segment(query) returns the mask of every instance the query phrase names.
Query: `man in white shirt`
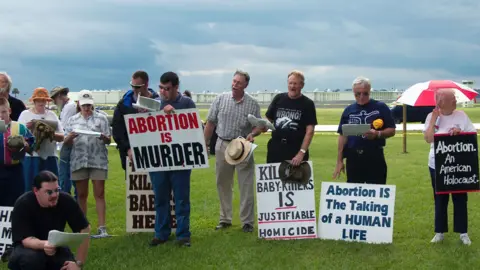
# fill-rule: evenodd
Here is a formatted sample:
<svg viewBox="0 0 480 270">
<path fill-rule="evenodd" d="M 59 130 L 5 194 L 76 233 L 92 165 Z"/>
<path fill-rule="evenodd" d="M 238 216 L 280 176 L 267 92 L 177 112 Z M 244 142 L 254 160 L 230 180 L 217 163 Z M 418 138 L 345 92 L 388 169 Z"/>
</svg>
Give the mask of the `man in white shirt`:
<svg viewBox="0 0 480 270">
<path fill-rule="evenodd" d="M 60 112 L 60 121 L 63 127 L 65 127 L 68 119 L 76 114 L 77 114 L 77 104 L 72 100 L 68 97 L 69 89 L 68 87 L 56 87 L 51 90 L 50 96 L 53 100 L 55 104 Z M 63 142 L 59 142 L 58 147 L 60 148 L 59 175 L 59 183 L 62 190 L 70 194 L 71 188 L 73 184 L 74 190 L 75 198 L 77 198 L 77 193 L 74 182 L 71 181 L 70 164 L 70 159 L 71 147 L 63 144 Z"/>
</svg>

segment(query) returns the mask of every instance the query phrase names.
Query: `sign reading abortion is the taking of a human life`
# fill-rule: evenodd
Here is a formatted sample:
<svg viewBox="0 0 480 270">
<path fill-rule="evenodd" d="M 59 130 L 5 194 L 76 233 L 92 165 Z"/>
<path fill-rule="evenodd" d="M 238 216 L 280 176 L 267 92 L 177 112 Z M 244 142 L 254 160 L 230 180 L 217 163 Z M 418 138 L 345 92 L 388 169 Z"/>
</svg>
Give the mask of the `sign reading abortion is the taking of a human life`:
<svg viewBox="0 0 480 270">
<path fill-rule="evenodd" d="M 319 238 L 334 240 L 354 241 L 377 244 L 386 243 L 392 243 L 393 237 L 394 208 L 395 204 L 396 187 L 392 185 L 356 184 L 348 183 L 322 182 L 320 204 L 320 213 L 318 221 Z"/>
<path fill-rule="evenodd" d="M 256 165 L 256 183 L 258 230 L 258 237 L 262 239 L 273 240 L 281 240 L 300 239 L 317 238 L 315 196 L 313 174 L 312 162 L 308 161 L 312 173 L 311 177 L 306 185 L 291 183 L 284 183 L 280 180 L 279 173 L 280 163 L 264 164 Z"/>
<path fill-rule="evenodd" d="M 0 206 L 0 256 L 9 248 L 12 246 L 12 239 L 11 220 L 11 216 L 13 209 L 13 207 L 6 207 Z"/>
<path fill-rule="evenodd" d="M 132 151 L 135 171 L 140 172 L 148 172 L 178 170 L 205 168 L 209 167 L 208 153 L 205 143 L 202 123 L 199 114 L 198 109 L 182 109 L 170 114 L 160 111 L 145 113 L 124 115 L 130 144 Z"/>
<path fill-rule="evenodd" d="M 127 167 L 126 173 L 127 177 L 126 182 L 126 230 L 128 233 L 147 232 L 154 232 L 155 220 L 156 215 L 155 206 L 155 196 L 152 187 L 149 173 L 141 172 L 136 172 L 132 170 L 132 167 L 127 158 Z M 176 226 L 175 204 L 173 191 L 170 191 L 170 226 L 173 232 L 175 232 L 177 225 Z"/>
<path fill-rule="evenodd" d="M 476 132 L 467 132 L 452 136 L 449 134 L 434 134 L 434 141 L 435 169 L 435 194 L 441 194 L 471 192 L 476 192 L 480 191 L 477 134 Z"/>
</svg>

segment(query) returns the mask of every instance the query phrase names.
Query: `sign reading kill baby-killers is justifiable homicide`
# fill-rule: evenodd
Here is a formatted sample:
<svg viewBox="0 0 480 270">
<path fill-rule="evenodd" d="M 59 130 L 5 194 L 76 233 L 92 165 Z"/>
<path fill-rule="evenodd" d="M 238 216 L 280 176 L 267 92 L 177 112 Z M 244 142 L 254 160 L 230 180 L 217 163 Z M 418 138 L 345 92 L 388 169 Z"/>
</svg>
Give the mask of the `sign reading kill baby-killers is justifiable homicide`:
<svg viewBox="0 0 480 270">
<path fill-rule="evenodd" d="M 156 215 L 155 206 L 155 196 L 153 191 L 149 173 L 134 171 L 127 157 L 127 164 L 126 173 L 127 177 L 126 182 L 126 231 L 130 233 L 145 232 L 154 232 L 155 220 Z M 174 196 L 172 191 L 170 191 L 170 226 L 173 232 L 175 232 L 177 226 L 176 221 Z"/>
<path fill-rule="evenodd" d="M 434 134 L 434 141 L 435 169 L 435 194 L 441 194 L 471 192 L 480 192 L 479 171 L 477 132 L 466 132 L 453 136 L 449 134 Z"/>
<path fill-rule="evenodd" d="M 257 204 L 258 232 L 258 237 L 262 239 L 273 240 L 307 239 L 317 237 L 316 211 L 312 162 L 308 161 L 312 173 L 311 177 L 306 185 L 291 183 L 283 183 L 280 178 L 279 173 L 279 168 L 281 163 L 277 163 L 256 165 L 256 182 Z"/>
<path fill-rule="evenodd" d="M 208 152 L 205 143 L 203 129 L 198 109 L 181 109 L 169 114 L 162 111 L 125 115 L 125 119 L 130 145 L 132 150 L 134 166 L 137 172 L 147 172 L 181 170 L 203 168 L 209 168 Z"/>
<path fill-rule="evenodd" d="M 0 206 L 0 256 L 8 249 L 12 247 L 12 239 L 11 220 L 11 216 L 13 209 L 13 207 L 8 207 Z"/>
<path fill-rule="evenodd" d="M 392 243 L 393 239 L 393 231 L 394 211 L 396 192 L 396 186 L 392 185 L 356 184 L 350 183 L 322 182 L 320 204 L 320 212 L 318 222 L 319 238 L 324 239 L 334 240 L 355 241 L 375 244 Z"/>
</svg>

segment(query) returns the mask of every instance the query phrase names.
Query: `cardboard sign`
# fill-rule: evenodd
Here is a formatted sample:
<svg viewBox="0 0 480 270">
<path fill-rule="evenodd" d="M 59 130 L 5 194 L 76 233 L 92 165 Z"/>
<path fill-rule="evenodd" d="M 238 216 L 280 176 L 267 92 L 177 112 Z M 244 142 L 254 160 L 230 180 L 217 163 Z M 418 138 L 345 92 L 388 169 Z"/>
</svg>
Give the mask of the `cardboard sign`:
<svg viewBox="0 0 480 270">
<path fill-rule="evenodd" d="M 322 182 L 320 205 L 320 215 L 318 219 L 319 237 L 323 239 L 353 241 L 379 244 L 382 243 L 392 243 L 393 237 L 393 228 L 396 187 L 392 185 L 357 184 L 329 182 Z"/>
<path fill-rule="evenodd" d="M 130 145 L 132 150 L 134 166 L 137 172 L 147 172 L 194 169 L 209 167 L 208 152 L 205 143 L 203 129 L 198 109 L 177 110 L 175 113 L 167 114 L 162 111 L 155 112 L 125 115 L 125 119 Z"/>
<path fill-rule="evenodd" d="M 256 182 L 257 204 L 258 232 L 258 237 L 262 239 L 273 240 L 281 240 L 300 239 L 317 238 L 315 196 L 313 174 L 312 161 L 307 161 L 311 168 L 312 174 L 311 178 L 306 185 L 295 184 L 291 183 L 284 183 L 280 180 L 279 171 L 280 163 L 266 164 L 256 165 Z"/>
<path fill-rule="evenodd" d="M 13 207 L 6 207 L 0 206 L 0 256 L 9 248 L 12 246 L 12 240 L 11 219 L 11 214 L 13 210 Z"/>
<path fill-rule="evenodd" d="M 155 196 L 152 187 L 149 173 L 145 173 L 133 172 L 131 165 L 127 159 L 126 208 L 126 231 L 131 233 L 134 232 L 154 232 L 155 220 L 156 215 L 155 206 Z M 173 191 L 170 191 L 170 208 L 171 220 L 170 227 L 172 228 L 172 232 L 175 232 L 177 226 L 176 222 L 175 207 L 175 203 Z"/>
<path fill-rule="evenodd" d="M 460 133 L 460 135 L 452 136 L 449 134 L 434 134 L 434 141 L 435 169 L 435 194 L 441 194 L 471 192 L 476 192 L 480 191 L 478 156 L 478 152 L 477 133 L 475 132 L 467 133 Z"/>
</svg>

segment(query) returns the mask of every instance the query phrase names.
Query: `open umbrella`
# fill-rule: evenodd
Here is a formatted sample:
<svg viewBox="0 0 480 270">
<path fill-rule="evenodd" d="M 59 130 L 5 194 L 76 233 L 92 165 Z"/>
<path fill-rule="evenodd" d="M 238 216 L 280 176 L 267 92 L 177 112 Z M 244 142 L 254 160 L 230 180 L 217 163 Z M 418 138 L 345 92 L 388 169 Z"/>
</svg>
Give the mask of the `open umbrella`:
<svg viewBox="0 0 480 270">
<path fill-rule="evenodd" d="M 466 85 L 449 80 L 433 80 L 425 82 L 419 83 L 412 86 L 403 92 L 402 96 L 396 102 L 413 106 L 435 106 L 435 91 L 439 89 L 453 89 L 458 103 L 467 102 L 475 98 L 478 94 L 476 91 Z"/>
<path fill-rule="evenodd" d="M 461 103 L 470 101 L 475 98 L 479 93 L 466 85 L 449 80 L 432 80 L 426 82 L 418 83 L 410 87 L 402 93 L 401 97 L 396 102 L 403 104 L 403 152 L 406 153 L 406 112 L 407 108 L 406 105 L 415 106 L 436 106 L 435 95 L 435 91 L 442 89 L 453 89 L 456 97 L 457 103 Z"/>
</svg>

